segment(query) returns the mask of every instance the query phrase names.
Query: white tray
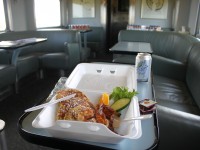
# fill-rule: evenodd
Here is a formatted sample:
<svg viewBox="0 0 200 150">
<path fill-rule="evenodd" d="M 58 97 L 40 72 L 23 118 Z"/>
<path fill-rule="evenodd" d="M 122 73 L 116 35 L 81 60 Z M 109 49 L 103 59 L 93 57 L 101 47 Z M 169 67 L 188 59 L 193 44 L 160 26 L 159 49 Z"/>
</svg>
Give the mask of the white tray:
<svg viewBox="0 0 200 150">
<path fill-rule="evenodd" d="M 138 139 L 142 135 L 141 124 L 141 120 L 130 121 L 121 123 L 120 128 L 116 129 L 117 134 L 113 132 L 104 125 L 99 123 L 83 122 L 78 121 L 58 120 L 56 122 L 56 111 L 59 104 L 54 104 L 56 105 L 49 106 L 43 109 L 33 121 L 32 123 L 33 127 L 38 128 L 44 128 L 48 132 L 54 137 L 68 139 L 72 139 L 86 141 L 102 143 L 107 143 L 116 144 L 126 139 Z M 107 85 L 110 83 L 114 83 L 107 80 L 110 76 L 114 76 L 119 78 L 123 78 L 126 80 L 122 86 L 126 86 L 130 88 L 136 88 L 133 83 L 134 83 L 134 69 L 129 66 L 113 65 L 87 64 L 79 64 L 74 70 L 70 76 L 65 84 L 66 88 L 77 88 L 77 85 L 79 85 L 79 82 L 82 82 L 84 76 L 91 75 L 92 82 L 98 82 L 94 80 L 99 80 L 99 78 L 95 78 L 96 74 L 99 75 L 96 68 L 101 69 L 101 73 L 104 77 L 106 82 L 102 83 L 102 85 Z M 106 91 L 110 94 L 112 90 L 113 86 L 120 86 L 117 81 L 121 81 L 116 79 L 115 83 L 109 88 L 105 90 L 101 87 L 102 88 L 96 88 L 100 86 L 93 87 L 91 90 L 90 86 L 86 85 L 78 86 L 78 89 L 81 89 L 83 91 L 93 104 L 97 104 L 102 93 Z M 139 106 L 137 97 L 133 97 L 133 98 L 129 106 L 121 112 L 122 114 L 120 118 L 122 119 L 140 116 Z M 114 69 L 115 73 L 110 75 L 111 69 Z M 131 83 L 127 82 L 131 80 Z M 54 97 L 52 100 L 56 99 Z M 82 88 L 88 87 L 85 89 Z"/>
</svg>

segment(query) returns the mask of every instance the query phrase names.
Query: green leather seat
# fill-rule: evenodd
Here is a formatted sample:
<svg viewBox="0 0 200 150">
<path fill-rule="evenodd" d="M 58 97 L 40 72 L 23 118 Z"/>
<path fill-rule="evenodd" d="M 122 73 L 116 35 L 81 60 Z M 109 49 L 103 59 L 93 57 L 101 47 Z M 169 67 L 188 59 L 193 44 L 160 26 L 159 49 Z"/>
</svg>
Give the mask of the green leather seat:
<svg viewBox="0 0 200 150">
<path fill-rule="evenodd" d="M 0 89 L 10 85 L 14 85 L 16 78 L 16 67 L 12 65 L 6 65 L 0 64 Z"/>
</svg>

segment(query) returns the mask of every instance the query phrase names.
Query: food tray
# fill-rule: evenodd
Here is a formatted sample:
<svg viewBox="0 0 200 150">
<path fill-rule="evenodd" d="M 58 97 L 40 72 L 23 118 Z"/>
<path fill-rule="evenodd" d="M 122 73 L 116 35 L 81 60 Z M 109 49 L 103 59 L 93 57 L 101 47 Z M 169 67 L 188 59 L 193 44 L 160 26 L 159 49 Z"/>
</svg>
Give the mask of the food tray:
<svg viewBox="0 0 200 150">
<path fill-rule="evenodd" d="M 113 132 L 104 125 L 99 123 L 83 122 L 78 121 L 60 120 L 56 120 L 56 111 L 59 104 L 55 104 L 47 107 L 43 109 L 33 121 L 32 123 L 33 127 L 38 128 L 43 128 L 54 137 L 67 139 L 71 139 L 101 143 L 105 143 L 116 144 L 126 139 L 138 139 L 142 134 L 141 126 L 141 122 L 140 120 L 121 122 L 120 127 L 116 130 L 117 134 Z M 93 64 L 92 65 L 84 63 L 85 64 L 80 64 L 76 67 L 67 80 L 64 84 L 66 88 L 76 88 L 82 91 L 90 100 L 95 106 L 98 102 L 100 97 L 105 91 L 110 94 L 112 89 L 116 86 L 125 86 L 136 89 L 134 85 L 134 70 L 132 67 L 128 66 L 105 65 Z M 90 86 L 86 85 L 87 89 L 83 86 L 77 86 L 82 80 L 84 76 L 90 74 L 93 82 L 98 82 L 93 79 L 100 79 L 92 77 L 99 73 L 96 73 L 97 68 L 102 70 L 102 74 L 107 78 L 107 76 L 115 76 L 119 78 L 124 78 L 125 80 L 124 84 L 117 85 L 117 79 L 115 82 L 114 87 L 109 87 L 108 89 L 104 90 L 103 87 L 99 88 L 90 89 Z M 137 97 L 133 97 L 129 106 L 121 112 L 121 119 L 122 119 L 140 116 L 139 106 Z M 110 75 L 111 69 L 114 69 L 115 73 Z M 51 99 L 55 101 L 55 96 Z M 105 81 L 102 85 L 106 85 Z M 132 84 L 129 84 L 130 80 Z"/>
<path fill-rule="evenodd" d="M 56 105 L 49 106 L 43 109 L 33 121 L 32 123 L 33 127 L 38 128 L 43 128 L 53 136 L 53 137 L 62 138 L 81 140 L 94 142 L 107 143 L 115 144 L 125 139 L 136 139 L 140 137 L 142 133 L 141 128 L 141 123 L 138 119 L 138 121 L 127 121 L 122 123 L 117 131 L 120 134 L 117 134 L 108 129 L 105 125 L 99 123 L 83 122 L 79 121 L 57 120 L 57 122 L 55 116 L 58 104 L 54 104 Z M 138 112 L 139 108 L 137 97 L 134 97 L 131 102 L 128 108 L 127 108 L 122 111 L 122 116 L 119 118 L 126 118 L 135 117 L 140 115 L 139 110 Z M 85 92 L 87 91 L 83 92 L 88 96 L 92 103 L 96 104 L 101 95 L 101 93 L 93 92 Z M 52 100 L 56 99 L 54 97 Z"/>
</svg>

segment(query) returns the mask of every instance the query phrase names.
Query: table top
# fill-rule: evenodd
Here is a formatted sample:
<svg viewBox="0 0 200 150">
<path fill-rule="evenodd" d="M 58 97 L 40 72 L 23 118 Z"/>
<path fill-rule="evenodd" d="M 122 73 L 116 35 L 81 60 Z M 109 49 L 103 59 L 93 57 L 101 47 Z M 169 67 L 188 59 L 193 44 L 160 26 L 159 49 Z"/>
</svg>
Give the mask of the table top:
<svg viewBox="0 0 200 150">
<path fill-rule="evenodd" d="M 126 42 L 122 41 L 117 43 L 112 47 L 111 46 L 110 51 L 114 53 L 119 53 L 123 54 L 122 53 L 126 54 L 126 53 L 130 54 L 145 53 L 153 53 L 151 46 L 151 44 L 150 43 L 142 42 Z"/>
<path fill-rule="evenodd" d="M 47 40 L 47 38 L 25 38 L 27 39 L 23 39 L 11 41 L 1 41 L 0 44 L 0 48 L 7 49 L 14 49 L 26 46 L 31 45 L 38 43 L 43 42 Z"/>
<path fill-rule="evenodd" d="M 27 48 L 25 47 L 29 46 L 39 43 L 46 41 L 47 41 L 47 38 L 27 38 L 25 39 L 21 39 L 13 41 L 0 41 L 0 48 L 3 49 L 9 50 L 7 51 L 14 53 L 12 54 L 11 65 L 12 63 L 15 67 L 17 64 L 18 57 L 23 48 Z"/>
<path fill-rule="evenodd" d="M 137 149 L 153 149 L 157 146 L 158 142 L 158 137 L 159 131 L 158 133 L 157 115 L 156 110 L 153 114 L 153 117 L 149 119 L 144 120 L 143 119 L 141 123 L 142 131 L 142 135 L 140 138 L 136 139 L 126 139 L 121 142 L 118 144 L 109 144 L 81 141 L 69 139 L 64 139 L 53 137 L 44 129 L 35 128 L 32 126 L 32 122 L 36 117 L 39 114 L 40 110 L 39 110 L 23 114 L 19 120 L 18 125 L 18 130 L 21 136 L 26 140 L 32 143 L 50 147 L 61 149 L 71 148 L 102 149 Z M 139 101 L 147 98 L 152 99 L 154 98 L 154 94 L 151 82 L 138 82 L 137 85 L 137 91 L 139 92 L 138 97 Z M 50 97 L 53 96 L 51 92 Z M 59 86 L 61 85 L 59 84 L 55 84 Z M 60 80 L 57 82 L 60 83 Z M 55 85 L 55 89 L 57 88 Z"/>
<path fill-rule="evenodd" d="M 84 33 L 91 32 L 93 30 L 91 29 L 67 29 L 70 30 L 79 31 L 80 33 Z"/>
</svg>

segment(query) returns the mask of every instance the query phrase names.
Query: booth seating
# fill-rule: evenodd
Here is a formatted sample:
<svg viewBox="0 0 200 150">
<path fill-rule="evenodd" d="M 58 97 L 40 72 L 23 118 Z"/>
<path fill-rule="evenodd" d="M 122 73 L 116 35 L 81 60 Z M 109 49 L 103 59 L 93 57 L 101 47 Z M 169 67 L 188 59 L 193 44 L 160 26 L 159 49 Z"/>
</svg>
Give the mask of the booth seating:
<svg viewBox="0 0 200 150">
<path fill-rule="evenodd" d="M 12 65 L 0 64 L 0 97 L 2 97 L 2 98 L 9 93 L 6 92 L 10 91 L 12 91 L 15 89 L 13 88 L 16 80 L 16 67 Z"/>
<path fill-rule="evenodd" d="M 80 37 L 81 39 L 80 32 L 74 30 L 58 29 L 52 29 L 50 30 L 27 31 L 9 32 L 0 34 L 0 41 L 10 41 L 22 39 L 33 38 L 47 38 L 47 41 L 33 45 L 25 47 L 21 52 L 18 58 L 17 65 L 12 67 L 15 67 L 18 79 L 19 80 L 31 74 L 40 72 L 40 78 L 43 74 L 43 70 L 49 69 L 56 70 L 60 70 L 62 77 L 66 72 L 70 72 L 78 63 L 86 61 L 90 55 L 90 48 L 85 49 L 82 47 Z M 12 52 L 4 49 L 0 51 L 0 65 L 10 65 Z M 4 70 L 0 69 L 0 75 L 2 75 L 5 80 L 0 82 L 6 83 L 0 85 L 0 88 L 8 85 L 14 80 L 9 78 L 13 78 L 5 75 L 6 74 Z M 12 76 L 16 75 L 13 71 Z M 7 79 L 10 82 L 6 82 Z"/>
<path fill-rule="evenodd" d="M 10 59 L 9 55 L 10 56 L 7 52 L 6 50 L 2 49 L 0 49 L 0 100 L 4 98 L 9 92 L 14 90 L 14 86 L 16 79 L 16 67 L 12 65 L 9 64 L 10 60 Z"/>
<path fill-rule="evenodd" d="M 105 48 L 105 38 L 106 40 L 105 33 L 105 29 L 102 27 L 91 27 L 91 32 L 84 33 L 87 34 L 87 45 L 91 50 L 91 54 L 93 58 L 95 58 L 99 56 L 102 56 L 106 53 Z"/>
<path fill-rule="evenodd" d="M 190 35 L 173 32 L 140 31 L 133 31 L 122 30 L 119 34 L 118 41 L 150 42 L 153 51 L 152 58 L 153 86 L 155 90 L 155 96 L 157 103 L 158 114 L 158 118 L 160 130 L 160 144 L 159 149 L 199 149 L 200 147 L 198 143 L 200 136 L 200 67 L 200 44 L 199 40 L 194 37 Z M 122 54 L 114 57 L 112 61 L 117 62 L 130 63 L 134 64 L 134 58 L 131 63 L 131 56 L 121 55 Z M 167 148 L 166 145 L 170 145 Z"/>
</svg>

